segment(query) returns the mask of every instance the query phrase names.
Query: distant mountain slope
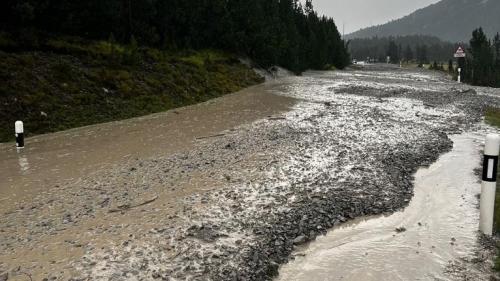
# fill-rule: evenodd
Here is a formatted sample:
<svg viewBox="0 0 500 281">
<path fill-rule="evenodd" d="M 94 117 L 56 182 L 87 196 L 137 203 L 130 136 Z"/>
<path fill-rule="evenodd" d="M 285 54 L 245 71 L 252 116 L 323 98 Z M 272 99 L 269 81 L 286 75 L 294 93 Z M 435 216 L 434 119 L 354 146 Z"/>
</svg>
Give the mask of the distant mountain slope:
<svg viewBox="0 0 500 281">
<path fill-rule="evenodd" d="M 500 31 L 500 0 L 443 0 L 437 3 L 416 11 L 409 15 L 382 25 L 362 29 L 349 35 L 348 38 L 364 38 L 376 36 L 407 35 L 412 35 L 419 34 L 436 36 L 444 40 L 455 42 L 468 42 L 474 29 L 481 26 L 490 37 Z"/>
</svg>

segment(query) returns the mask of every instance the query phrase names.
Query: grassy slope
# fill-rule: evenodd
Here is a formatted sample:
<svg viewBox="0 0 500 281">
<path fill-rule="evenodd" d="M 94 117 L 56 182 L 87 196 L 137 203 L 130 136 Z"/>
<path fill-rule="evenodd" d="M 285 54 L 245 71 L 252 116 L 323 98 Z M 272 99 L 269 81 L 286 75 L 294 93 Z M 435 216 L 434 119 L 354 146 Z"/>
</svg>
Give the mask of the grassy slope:
<svg viewBox="0 0 500 281">
<path fill-rule="evenodd" d="M 500 128 L 500 109 L 494 108 L 490 108 L 486 110 L 485 117 L 485 121 L 490 125 Z M 496 232 L 500 234 L 500 192 L 496 193 L 495 214 L 495 220 Z M 497 190 L 500 186 L 500 183 L 497 184 Z M 499 173 L 500 175 L 500 170 Z"/>
<path fill-rule="evenodd" d="M 490 108 L 486 110 L 485 117 L 485 121 L 490 125 L 500 128 L 500 109 L 492 108 Z M 498 191 L 496 195 L 495 214 L 495 221 L 496 229 L 497 233 L 500 233 L 500 194 Z M 500 185 L 500 184 L 497 184 L 497 189 Z"/>
<path fill-rule="evenodd" d="M 16 120 L 24 120 L 27 135 L 46 133 L 81 126 L 139 116 L 200 102 L 227 94 L 261 82 L 262 78 L 232 55 L 213 51 L 174 53 L 131 46 L 123 46 L 106 42 L 88 42 L 73 38 L 50 40 L 36 51 L 12 52 L 0 51 L 0 142 L 13 140 L 13 125 Z"/>
<path fill-rule="evenodd" d="M 490 108 L 486 111 L 485 116 L 485 121 L 490 125 L 500 128 L 500 109 L 494 108 Z M 495 231 L 497 234 L 500 233 L 500 192 L 496 192 L 495 209 L 494 222 L 495 224 Z M 500 271 L 500 256 L 497 256 L 496 260 L 495 261 L 495 269 L 496 271 Z M 500 251 L 500 245 L 497 245 L 497 252 Z M 498 182 L 497 185 L 497 189 L 499 189 L 500 185 Z"/>
</svg>

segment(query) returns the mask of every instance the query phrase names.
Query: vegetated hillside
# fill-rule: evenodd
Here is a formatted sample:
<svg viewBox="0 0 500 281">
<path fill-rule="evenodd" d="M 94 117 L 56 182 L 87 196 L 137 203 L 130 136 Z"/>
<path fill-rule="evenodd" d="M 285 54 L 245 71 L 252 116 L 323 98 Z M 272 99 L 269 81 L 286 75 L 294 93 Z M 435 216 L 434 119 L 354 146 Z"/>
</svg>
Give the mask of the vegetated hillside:
<svg viewBox="0 0 500 281">
<path fill-rule="evenodd" d="M 434 36 L 414 35 L 406 36 L 375 37 L 369 38 L 357 38 L 350 40 L 349 47 L 350 52 L 353 58 L 359 60 L 373 59 L 385 62 L 387 56 L 390 56 L 393 61 L 399 63 L 400 60 L 407 61 L 417 61 L 425 63 L 431 61 L 447 62 L 449 59 L 453 59 L 453 54 L 459 46 L 455 43 L 445 42 Z"/>
<path fill-rule="evenodd" d="M 349 35 L 348 38 L 369 38 L 375 36 L 383 37 L 401 35 L 410 35 L 419 34 L 436 36 L 443 40 L 454 42 L 469 42 L 471 31 L 481 26 L 488 37 L 493 37 L 500 29 L 500 0 L 443 0 L 435 4 L 428 6 L 400 19 L 381 25 L 362 29 Z"/>
<path fill-rule="evenodd" d="M 36 47 L 45 37 L 47 33 L 52 34 L 78 36 L 88 39 L 101 40 L 115 39 L 121 43 L 128 44 L 135 40 L 141 46 L 147 46 L 165 49 L 219 49 L 246 56 L 264 66 L 279 65 L 298 72 L 308 69 L 321 69 L 330 67 L 343 68 L 350 62 L 349 57 L 333 19 L 324 17 L 319 17 L 313 9 L 311 0 L 307 0 L 303 6 L 299 0 L 213 0 L 209 1 L 191 0 L 89 0 L 82 1 L 61 0 L 3 0 L 0 4 L 0 29 L 10 33 L 21 40 L 23 47 Z"/>
<path fill-rule="evenodd" d="M 25 120 L 29 134 L 55 131 L 90 124 L 148 114 L 202 101 L 229 93 L 262 81 L 251 69 L 238 61 L 238 57 L 250 58 L 259 67 L 279 65 L 298 73 L 307 69 L 319 69 L 342 68 L 349 64 L 350 59 L 333 19 L 317 16 L 310 0 L 303 5 L 297 0 L 213 0 L 209 1 L 189 0 L 95 0 L 78 1 L 65 0 L 0 0 L 0 142 L 12 139 L 12 124 L 17 119 Z"/>
<path fill-rule="evenodd" d="M 0 51 L 0 141 L 11 141 L 14 136 L 13 125 L 16 120 L 24 120 L 28 135 L 50 132 L 97 123 L 134 117 L 200 102 L 230 93 L 263 81 L 251 68 L 240 63 L 237 57 L 220 52 L 206 51 L 175 53 L 133 46 L 125 46 L 104 41 L 87 41 L 67 39 L 49 39 L 47 43 L 39 46 L 42 51 L 10 52 Z"/>
</svg>

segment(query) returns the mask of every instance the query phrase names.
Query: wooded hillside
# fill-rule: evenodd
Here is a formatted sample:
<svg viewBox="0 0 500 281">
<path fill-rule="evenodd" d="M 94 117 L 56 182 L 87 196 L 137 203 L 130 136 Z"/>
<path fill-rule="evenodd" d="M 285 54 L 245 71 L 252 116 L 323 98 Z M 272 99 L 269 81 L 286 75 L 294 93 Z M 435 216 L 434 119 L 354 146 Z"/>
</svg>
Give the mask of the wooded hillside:
<svg viewBox="0 0 500 281">
<path fill-rule="evenodd" d="M 49 35 L 70 35 L 96 40 L 116 40 L 120 43 L 128 44 L 135 41 L 140 45 L 166 49 L 219 49 L 250 57 L 263 66 L 280 65 L 296 72 L 311 68 L 322 69 L 332 66 L 343 69 L 349 62 L 349 57 L 333 19 L 318 16 L 309 0 L 303 5 L 297 0 L 118 0 L 90 0 L 82 1 L 60 0 L 3 0 L 0 5 L 0 28 L 9 34 L 2 36 L 0 45 L 16 45 L 10 47 L 34 48 Z"/>
<path fill-rule="evenodd" d="M 442 1 L 424 8 L 420 9 L 409 15 L 388 23 L 362 29 L 347 36 L 350 38 L 370 38 L 375 36 L 382 37 L 404 35 L 431 35 L 454 43 L 459 42 L 466 43 L 470 38 L 470 32 L 481 26 L 488 37 L 493 37 L 500 28 L 500 0 L 442 0 Z"/>
</svg>

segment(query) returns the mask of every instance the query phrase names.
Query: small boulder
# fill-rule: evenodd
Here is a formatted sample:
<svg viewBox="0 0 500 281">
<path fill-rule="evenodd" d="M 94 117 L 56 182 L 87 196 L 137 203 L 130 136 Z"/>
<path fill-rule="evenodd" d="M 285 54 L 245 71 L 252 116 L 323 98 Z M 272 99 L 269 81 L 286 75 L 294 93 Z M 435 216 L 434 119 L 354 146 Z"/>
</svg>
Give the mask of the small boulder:
<svg viewBox="0 0 500 281">
<path fill-rule="evenodd" d="M 303 235 L 301 235 L 297 237 L 293 240 L 293 244 L 297 245 L 300 244 L 304 243 L 306 239 L 307 238 Z"/>
</svg>

